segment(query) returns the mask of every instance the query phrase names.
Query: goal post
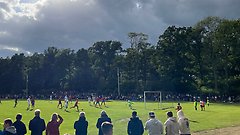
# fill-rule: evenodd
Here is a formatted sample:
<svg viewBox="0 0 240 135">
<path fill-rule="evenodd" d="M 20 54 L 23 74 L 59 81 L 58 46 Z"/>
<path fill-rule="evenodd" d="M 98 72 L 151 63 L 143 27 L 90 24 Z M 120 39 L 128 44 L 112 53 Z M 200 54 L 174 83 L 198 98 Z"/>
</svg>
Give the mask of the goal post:
<svg viewBox="0 0 240 135">
<path fill-rule="evenodd" d="M 172 100 L 169 100 L 166 98 L 170 95 L 161 91 L 144 91 L 144 103 L 145 109 L 153 109 L 151 110 L 158 109 L 163 109 L 174 108 L 173 105 L 173 104 Z M 148 103 L 149 105 L 149 106 L 147 105 Z"/>
<path fill-rule="evenodd" d="M 162 106 L 159 105 L 162 103 L 162 98 L 161 91 L 144 91 L 144 101 L 145 109 L 147 109 L 147 96 L 145 95 L 150 94 L 155 94 L 157 97 L 152 100 L 155 101 L 153 100 L 157 101 L 157 104 L 158 108 L 156 109 L 160 109 Z"/>
</svg>

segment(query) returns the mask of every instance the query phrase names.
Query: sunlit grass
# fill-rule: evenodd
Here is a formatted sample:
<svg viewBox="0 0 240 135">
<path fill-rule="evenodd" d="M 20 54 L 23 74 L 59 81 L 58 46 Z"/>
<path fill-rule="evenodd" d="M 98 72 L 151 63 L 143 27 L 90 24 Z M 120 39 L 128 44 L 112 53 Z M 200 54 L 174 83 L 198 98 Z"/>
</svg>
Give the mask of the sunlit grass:
<svg viewBox="0 0 240 135">
<path fill-rule="evenodd" d="M 240 110 L 240 105 L 226 104 L 221 104 L 213 103 L 208 107 L 206 107 L 206 111 L 194 111 L 193 103 L 189 102 L 184 102 L 186 103 L 181 103 L 184 112 L 186 116 L 190 119 L 190 123 L 191 131 L 197 131 L 218 128 L 230 126 L 235 125 L 240 125 L 240 116 L 239 118 Z M 115 101 L 107 102 L 108 107 L 96 108 L 92 106 L 89 106 L 88 102 L 84 101 L 80 101 L 79 105 L 82 110 L 86 112 L 86 116 L 89 123 L 88 131 L 89 135 L 96 135 L 98 131 L 96 127 L 96 122 L 100 115 L 100 110 L 104 109 L 112 120 L 114 125 L 114 135 L 127 135 L 127 124 L 133 110 L 129 109 L 127 103 L 122 101 Z M 65 112 L 64 109 L 57 109 L 57 101 L 53 101 L 51 104 L 49 101 L 37 100 L 35 109 L 39 108 L 41 111 L 41 117 L 44 118 L 46 123 L 50 120 L 52 113 L 56 112 L 60 114 L 64 118 L 64 122 L 60 127 L 60 133 L 62 134 L 67 133 L 74 134 L 74 130 L 73 125 L 75 121 L 79 119 L 79 113 L 74 109 L 69 109 L 69 112 Z M 13 108 L 14 104 L 14 100 L 9 100 L 5 101 L 2 101 L 2 104 L 0 104 L 0 119 L 2 124 L 5 118 L 10 118 L 15 121 L 15 115 L 18 113 L 22 113 L 23 117 L 23 121 L 28 129 L 28 124 L 30 120 L 34 117 L 34 111 L 27 111 L 27 101 L 19 101 L 19 102 L 16 108 Z M 147 106 L 148 109 L 146 110 L 143 102 L 134 102 L 133 107 L 137 111 L 140 118 L 145 123 L 148 118 L 148 113 L 150 110 L 154 110 L 157 118 L 161 120 L 164 123 L 166 119 L 166 111 L 173 111 L 176 117 L 176 112 L 174 108 L 162 110 L 157 109 L 158 105 L 153 103 L 148 103 Z M 70 102 L 69 106 L 73 106 L 75 104 Z M 0 125 L 0 129 L 2 129 L 2 125 Z M 178 103 L 172 103 L 175 105 Z M 28 135 L 31 133 L 28 131 Z M 145 135 L 148 133 L 145 131 Z"/>
</svg>

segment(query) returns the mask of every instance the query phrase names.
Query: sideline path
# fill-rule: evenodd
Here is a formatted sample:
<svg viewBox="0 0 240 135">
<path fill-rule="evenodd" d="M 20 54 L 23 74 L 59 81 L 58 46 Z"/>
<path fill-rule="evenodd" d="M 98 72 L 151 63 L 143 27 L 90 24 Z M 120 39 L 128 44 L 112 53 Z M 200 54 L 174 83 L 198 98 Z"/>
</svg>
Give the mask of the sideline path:
<svg viewBox="0 0 240 135">
<path fill-rule="evenodd" d="M 205 131 L 201 131 L 193 133 L 191 134 L 194 135 L 240 135 L 240 126 L 232 126 L 234 127 L 229 127 L 217 129 L 214 129 Z"/>
</svg>

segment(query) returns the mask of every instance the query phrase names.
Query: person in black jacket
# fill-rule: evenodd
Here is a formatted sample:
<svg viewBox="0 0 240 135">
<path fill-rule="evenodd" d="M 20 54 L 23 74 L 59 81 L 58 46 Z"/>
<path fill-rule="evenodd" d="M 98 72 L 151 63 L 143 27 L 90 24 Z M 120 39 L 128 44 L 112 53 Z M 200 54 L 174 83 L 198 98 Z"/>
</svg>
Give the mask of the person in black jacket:
<svg viewBox="0 0 240 135">
<path fill-rule="evenodd" d="M 42 133 L 46 128 L 45 122 L 44 119 L 40 118 L 40 111 L 41 110 L 37 109 L 35 111 L 35 116 L 31 121 L 30 119 L 29 126 L 29 130 L 31 130 L 31 135 L 42 135 Z"/>
<path fill-rule="evenodd" d="M 137 112 L 135 111 L 132 112 L 132 117 L 131 117 L 129 122 L 128 123 L 128 127 L 127 129 L 128 135 L 142 135 L 144 132 L 144 128 L 142 122 L 137 116 Z"/>
<path fill-rule="evenodd" d="M 75 121 L 74 126 L 75 131 L 76 129 L 75 134 L 76 135 L 87 135 L 88 123 L 88 121 L 86 121 L 85 112 L 80 112 L 80 116 L 78 121 Z"/>
<path fill-rule="evenodd" d="M 13 125 L 16 129 L 17 133 L 17 135 L 25 135 L 27 132 L 25 124 L 21 121 L 22 117 L 22 113 L 21 115 L 20 113 L 16 115 L 16 120 L 13 124 Z"/>
<path fill-rule="evenodd" d="M 102 110 L 104 111 L 101 111 L 101 116 L 102 117 L 98 118 L 96 126 L 99 130 L 98 135 L 103 135 L 103 133 L 101 127 L 102 123 L 105 122 L 110 122 L 111 124 L 111 120 L 108 116 L 106 112 L 107 111 Z"/>
</svg>

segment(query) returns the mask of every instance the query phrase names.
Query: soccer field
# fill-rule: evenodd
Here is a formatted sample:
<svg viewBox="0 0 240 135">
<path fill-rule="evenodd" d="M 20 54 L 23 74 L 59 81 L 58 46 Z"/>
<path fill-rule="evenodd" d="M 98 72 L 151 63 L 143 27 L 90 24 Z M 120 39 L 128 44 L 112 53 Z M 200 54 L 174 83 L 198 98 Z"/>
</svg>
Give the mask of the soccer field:
<svg viewBox="0 0 240 135">
<path fill-rule="evenodd" d="M 221 104 L 213 103 L 206 107 L 206 111 L 194 111 L 192 102 L 186 102 L 181 104 L 186 117 L 190 118 L 190 127 L 192 132 L 197 131 L 218 128 L 230 126 L 235 125 L 240 125 L 240 116 L 239 118 L 240 110 L 240 104 Z M 88 132 L 89 135 L 95 135 L 99 132 L 96 127 L 96 122 L 100 115 L 100 110 L 106 110 L 106 111 L 113 122 L 114 128 L 114 135 L 127 135 L 127 124 L 133 110 L 129 109 L 126 102 L 120 101 L 115 101 L 107 102 L 107 107 L 103 107 L 102 109 L 89 106 L 88 102 L 84 101 L 79 102 L 80 109 L 86 112 L 86 117 L 89 123 Z M 75 121 L 79 119 L 79 112 L 76 112 L 76 109 L 67 109 L 70 111 L 65 113 L 64 109 L 57 109 L 57 101 L 50 102 L 46 100 L 36 100 L 36 105 L 35 109 L 41 109 L 41 117 L 45 119 L 46 124 L 50 120 L 52 113 L 56 112 L 61 115 L 64 119 L 64 121 L 60 127 L 60 134 L 68 133 L 74 135 L 74 130 L 73 125 Z M 10 118 L 15 122 L 15 117 L 17 113 L 22 113 L 23 117 L 22 121 L 26 124 L 27 128 L 29 122 L 34 116 L 34 111 L 27 111 L 27 101 L 19 101 L 17 107 L 13 108 L 14 104 L 14 100 L 3 100 L 0 106 L 0 119 L 2 124 L 5 118 Z M 144 124 L 148 118 L 148 112 L 152 110 L 149 109 L 145 111 L 144 102 L 134 102 L 133 107 L 138 113 L 138 115 Z M 156 117 L 164 123 L 166 119 L 166 111 L 173 111 L 176 117 L 176 112 L 173 107 L 169 109 L 161 110 L 154 110 L 156 114 Z M 148 108 L 154 107 L 158 105 L 152 103 L 148 103 Z M 74 102 L 69 104 L 69 106 L 73 106 Z M 147 131 L 143 134 L 146 135 Z M 175 106 L 178 103 L 174 103 Z M 28 135 L 31 133 L 28 131 Z M 2 129 L 1 125 L 0 129 Z"/>
</svg>

